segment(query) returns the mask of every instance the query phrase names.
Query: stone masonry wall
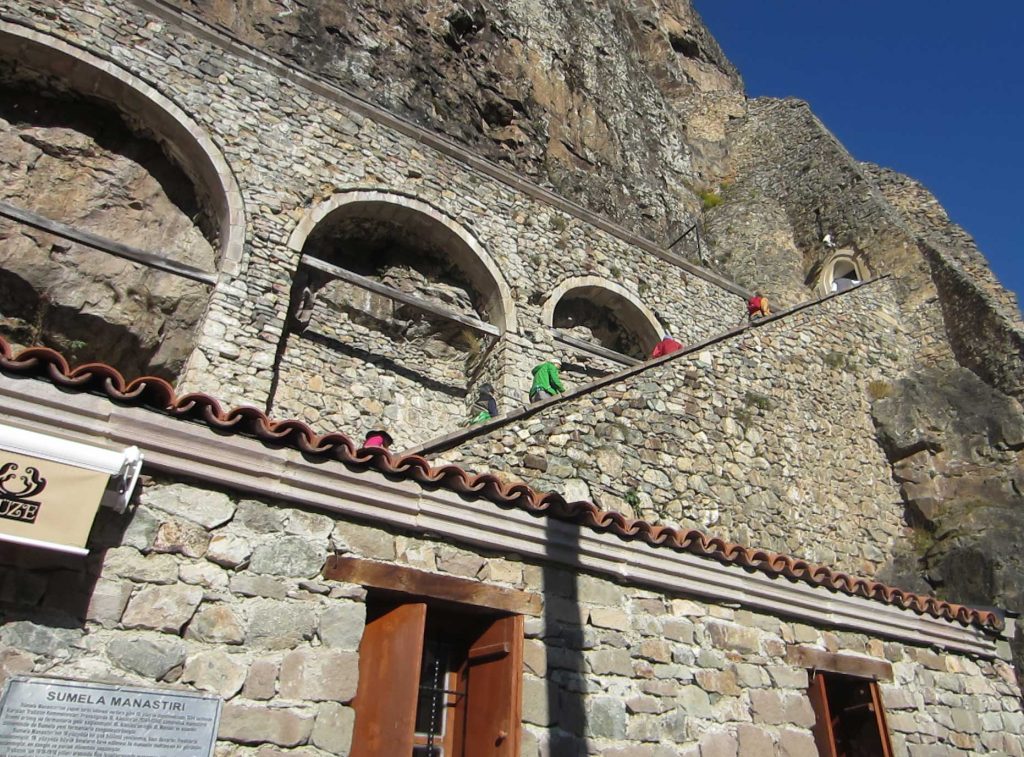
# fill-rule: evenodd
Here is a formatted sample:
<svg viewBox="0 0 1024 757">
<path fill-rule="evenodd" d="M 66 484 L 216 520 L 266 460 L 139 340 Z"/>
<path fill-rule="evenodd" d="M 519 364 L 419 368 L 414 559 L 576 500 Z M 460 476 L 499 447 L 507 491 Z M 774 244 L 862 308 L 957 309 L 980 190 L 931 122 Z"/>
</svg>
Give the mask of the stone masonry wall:
<svg viewBox="0 0 1024 757">
<path fill-rule="evenodd" d="M 907 336 L 900 328 L 891 283 L 883 279 L 692 354 L 654 367 L 623 381 L 559 403 L 439 455 L 440 459 L 474 470 L 500 470 L 538 486 L 559 491 L 569 500 L 588 499 L 608 508 L 663 522 L 699 528 L 733 541 L 781 551 L 869 576 L 883 566 L 903 531 L 903 506 L 886 457 L 875 439 L 869 411 L 872 393 L 882 395 L 902 372 Z"/>
<path fill-rule="evenodd" d="M 896 294 L 905 326 L 917 336 L 912 347 L 916 359 L 926 363 L 952 359 L 941 313 L 935 306 L 936 292 L 929 265 L 917 247 L 915 235 L 861 166 L 801 101 L 760 98 L 750 102 L 747 116 L 731 125 L 730 157 L 732 166 L 722 191 L 723 203 L 709 212 L 707 224 L 716 251 L 723 250 L 722 268 L 750 287 L 762 287 L 769 296 L 803 299 L 814 291 L 820 266 L 833 251 L 822 243 L 823 234 L 830 233 L 836 245 L 862 254 L 872 275 L 891 274 L 896 280 Z M 754 266 L 741 254 L 730 264 L 730 251 L 741 250 L 751 227 L 759 229 L 762 236 L 780 241 L 763 246 Z M 801 285 L 807 294 L 800 296 Z"/>
<path fill-rule="evenodd" d="M 741 299 L 613 235 L 468 167 L 382 125 L 345 109 L 339 103 L 207 40 L 151 17 L 126 0 L 72 1 L 57 6 L 37 0 L 18 0 L 7 14 L 100 54 L 151 83 L 198 122 L 217 142 L 238 182 L 246 205 L 247 239 L 242 274 L 222 281 L 212 295 L 207 316 L 183 381 L 184 388 L 210 392 L 230 403 L 265 404 L 272 383 L 276 349 L 281 337 L 298 254 L 286 246 L 291 233 L 313 206 L 347 191 L 374 190 L 417 198 L 472 234 L 496 262 L 512 293 L 518 317 L 518 331 L 507 335 L 496 383 L 512 396 L 523 397 L 535 356 L 519 345 L 535 345 L 544 359 L 553 353 L 540 313 L 548 293 L 570 277 L 598 276 L 620 285 L 650 307 L 679 338 L 691 342 L 708 336 L 735 322 Z M 396 429 L 405 438 L 414 436 L 414 427 L 405 435 L 400 417 Z M 438 434 L 446 430 L 443 417 L 433 424 Z M 361 425 L 380 420 L 369 410 Z M 311 390 L 310 404 L 318 404 L 320 394 Z"/>
<path fill-rule="evenodd" d="M 350 704 L 358 683 L 358 648 L 365 621 L 363 588 L 320 578 L 324 558 L 332 551 L 544 594 L 543 614 L 526 620 L 522 757 L 594 753 L 614 757 L 718 757 L 740 753 L 771 757 L 814 756 L 807 673 L 791 656 L 801 646 L 891 662 L 895 679 L 881 686 L 896 757 L 935 757 L 962 754 L 1024 755 L 1024 717 L 1011 666 L 1003 662 L 975 659 L 846 632 L 838 632 L 685 597 L 669 596 L 498 554 L 480 554 L 450 544 L 185 484 L 147 479 L 137 508 L 122 516 L 104 509 L 90 539 L 93 555 L 81 561 L 28 552 L 13 562 L 11 550 L 0 554 L 0 681 L 12 674 L 35 674 L 213 692 L 224 699 L 217 757 L 327 756 L 349 754 L 354 716 Z"/>
</svg>

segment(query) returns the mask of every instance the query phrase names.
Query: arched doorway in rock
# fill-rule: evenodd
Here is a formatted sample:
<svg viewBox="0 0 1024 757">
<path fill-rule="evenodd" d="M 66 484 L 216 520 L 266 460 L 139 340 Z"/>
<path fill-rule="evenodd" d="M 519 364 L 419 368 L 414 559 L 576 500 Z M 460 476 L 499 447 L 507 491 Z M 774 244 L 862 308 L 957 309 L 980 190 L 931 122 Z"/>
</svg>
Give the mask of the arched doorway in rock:
<svg viewBox="0 0 1024 757">
<path fill-rule="evenodd" d="M 595 277 L 583 277 L 563 282 L 547 300 L 544 310 L 545 323 L 552 329 L 554 340 L 574 356 L 574 364 L 567 366 L 568 370 L 578 370 L 589 375 L 602 375 L 645 360 L 654 344 L 660 339 L 662 330 L 656 316 L 634 295 L 620 285 Z"/>
<path fill-rule="evenodd" d="M 867 271 L 866 265 L 862 258 L 852 250 L 840 250 L 823 264 L 819 288 L 821 295 L 844 291 L 853 287 L 865 280 Z"/>
<path fill-rule="evenodd" d="M 0 329 L 15 345 L 42 344 L 61 350 L 73 363 L 100 361 L 114 365 L 128 377 L 151 373 L 175 381 L 193 350 L 196 328 L 206 309 L 221 261 L 236 263 L 241 249 L 241 199 L 222 157 L 194 123 L 172 103 L 131 74 L 57 39 L 0 21 L 0 151 L 5 155 L 0 194 Z"/>
<path fill-rule="evenodd" d="M 341 193 L 314 208 L 293 233 L 289 246 L 301 255 L 292 290 L 288 325 L 279 347 L 269 408 L 278 416 L 297 416 L 322 428 L 351 430 L 381 424 L 390 431 L 399 447 L 453 430 L 467 419 L 474 386 L 484 382 L 501 385 L 495 347 L 504 332 L 514 328 L 514 309 L 509 288 L 489 255 L 464 228 L 429 204 L 406 196 L 372 190 Z"/>
</svg>

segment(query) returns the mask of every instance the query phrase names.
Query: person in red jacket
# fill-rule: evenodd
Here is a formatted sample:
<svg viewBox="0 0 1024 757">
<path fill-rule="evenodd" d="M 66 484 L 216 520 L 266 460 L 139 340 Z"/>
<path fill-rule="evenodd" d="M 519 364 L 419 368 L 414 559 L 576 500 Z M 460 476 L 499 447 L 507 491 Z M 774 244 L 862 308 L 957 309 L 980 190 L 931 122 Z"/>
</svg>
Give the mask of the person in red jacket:
<svg viewBox="0 0 1024 757">
<path fill-rule="evenodd" d="M 675 352 L 682 349 L 683 345 L 666 333 L 663 338 L 654 346 L 651 356 L 652 360 Z"/>
<path fill-rule="evenodd" d="M 378 447 L 386 449 L 393 443 L 393 439 L 387 431 L 379 429 L 375 429 L 368 432 L 363 443 L 363 448 Z"/>
<path fill-rule="evenodd" d="M 758 290 L 750 299 L 747 304 L 748 312 L 748 321 L 752 321 L 758 319 L 770 316 L 771 313 L 767 298 Z"/>
</svg>

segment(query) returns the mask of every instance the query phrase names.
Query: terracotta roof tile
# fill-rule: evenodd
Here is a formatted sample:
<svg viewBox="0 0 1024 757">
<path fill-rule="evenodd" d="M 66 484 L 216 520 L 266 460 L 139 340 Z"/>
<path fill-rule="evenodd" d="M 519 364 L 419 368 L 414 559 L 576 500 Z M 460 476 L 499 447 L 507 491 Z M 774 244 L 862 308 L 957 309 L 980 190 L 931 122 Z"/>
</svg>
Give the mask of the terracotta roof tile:
<svg viewBox="0 0 1024 757">
<path fill-rule="evenodd" d="M 568 502 L 557 492 L 540 492 L 524 483 L 506 483 L 492 473 L 473 474 L 454 465 L 432 466 L 423 456 L 394 454 L 382 448 L 362 449 L 346 434 L 335 432 L 320 435 L 300 420 L 274 420 L 256 407 L 239 407 L 225 410 L 216 398 L 199 392 L 178 396 L 166 380 L 147 376 L 128 381 L 110 364 L 90 363 L 71 368 L 62 355 L 49 348 L 31 347 L 14 354 L 10 344 L 0 335 L 0 370 L 7 374 L 42 378 L 61 388 L 101 393 L 118 403 L 149 408 L 179 418 L 200 420 L 218 431 L 250 435 L 267 442 L 293 447 L 307 454 L 336 459 L 350 467 L 374 470 L 493 502 L 503 508 L 517 507 L 537 516 L 545 515 L 579 524 L 597 531 L 611 533 L 624 540 L 644 542 L 651 546 L 679 551 L 855 596 L 859 596 L 931 616 L 999 631 L 1005 624 L 998 614 L 906 591 L 786 555 L 733 543 L 697 530 L 660 526 L 601 509 L 589 501 Z"/>
</svg>

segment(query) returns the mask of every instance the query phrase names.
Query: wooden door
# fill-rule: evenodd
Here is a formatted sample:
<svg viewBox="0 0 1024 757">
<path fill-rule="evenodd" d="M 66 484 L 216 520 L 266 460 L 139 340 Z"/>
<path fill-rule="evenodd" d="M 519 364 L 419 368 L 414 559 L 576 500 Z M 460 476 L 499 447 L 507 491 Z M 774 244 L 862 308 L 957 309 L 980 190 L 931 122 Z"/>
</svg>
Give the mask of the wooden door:
<svg viewBox="0 0 1024 757">
<path fill-rule="evenodd" d="M 409 757 L 412 753 L 427 605 L 422 603 L 400 605 L 367 622 L 359 650 L 359 679 L 357 695 L 353 702 L 355 717 L 351 757 Z"/>
<path fill-rule="evenodd" d="M 464 735 L 464 754 L 468 757 L 519 757 L 521 720 L 523 616 L 511 616 L 494 620 L 469 647 L 467 659 L 467 699 Z"/>
</svg>

